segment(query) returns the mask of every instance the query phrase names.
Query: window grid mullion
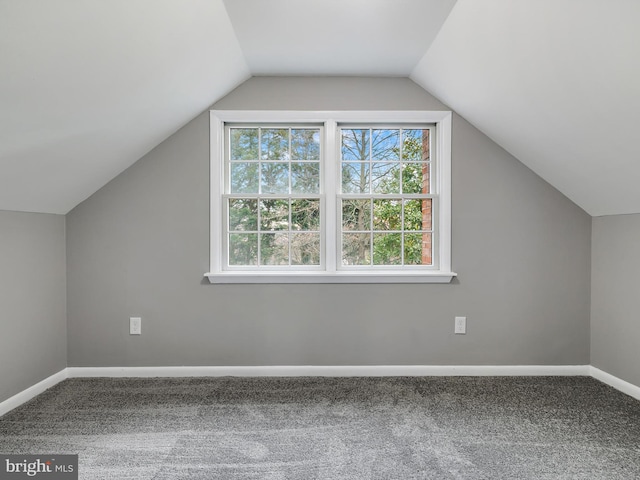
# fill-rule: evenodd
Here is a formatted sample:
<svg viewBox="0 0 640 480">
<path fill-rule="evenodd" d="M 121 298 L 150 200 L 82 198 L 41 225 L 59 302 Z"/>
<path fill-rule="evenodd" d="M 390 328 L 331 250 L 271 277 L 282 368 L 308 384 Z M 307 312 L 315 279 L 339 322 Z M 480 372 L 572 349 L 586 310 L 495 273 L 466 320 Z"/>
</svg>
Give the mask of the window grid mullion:
<svg viewBox="0 0 640 480">
<path fill-rule="evenodd" d="M 369 176 L 369 194 L 373 194 L 373 172 L 372 167 L 373 169 L 372 152 L 372 146 L 373 142 L 372 135 L 372 129 L 370 128 L 368 129 L 369 137 L 369 148 L 368 157 L 367 162 L 368 160 Z"/>
<path fill-rule="evenodd" d="M 292 198 L 291 200 L 292 189 L 292 130 L 290 126 L 287 130 L 288 132 L 288 191 L 289 195 L 288 202 L 288 230 L 287 234 L 288 246 L 288 265 L 291 266 L 292 264 L 292 251 L 291 247 L 292 239 Z"/>
<path fill-rule="evenodd" d="M 262 230 L 261 207 L 261 200 L 259 197 L 257 200 L 257 223 L 256 227 L 258 232 L 257 234 L 258 240 L 257 264 L 257 268 L 260 268 L 261 264 L 261 253 L 262 247 L 261 249 L 262 233 L 261 235 Z"/>
<path fill-rule="evenodd" d="M 288 265 L 291 266 L 292 264 L 292 252 L 291 248 L 292 236 L 292 200 L 293 199 L 289 198 L 288 205 Z"/>
<path fill-rule="evenodd" d="M 321 171 L 321 195 L 323 193 L 324 207 L 321 211 L 321 229 L 325 231 L 321 238 L 321 251 L 324 255 L 324 267 L 328 273 L 334 273 L 338 268 L 338 262 L 341 262 L 341 239 L 337 236 L 341 234 L 341 228 L 338 228 L 338 223 L 341 217 L 337 210 L 341 203 L 338 196 L 341 175 L 340 158 L 339 150 L 341 142 L 335 121 L 330 119 L 325 122 L 322 141 L 322 148 L 320 153 Z"/>
<path fill-rule="evenodd" d="M 399 132 L 399 162 L 400 166 L 399 179 L 399 189 L 401 194 L 405 193 L 404 192 L 403 178 L 404 164 L 404 153 L 403 149 L 404 139 L 404 129 L 400 127 Z M 402 263 L 404 266 L 404 259 Z"/>
<path fill-rule="evenodd" d="M 291 146 L 292 140 L 292 129 L 288 127 L 288 191 L 291 196 L 292 190 L 292 144 Z"/>
<path fill-rule="evenodd" d="M 373 162 L 372 157 L 373 141 L 372 128 L 368 128 L 369 138 L 368 166 L 369 170 L 369 195 L 372 195 L 374 191 L 373 186 Z M 370 201 L 370 234 L 369 232 L 370 240 L 370 256 L 369 265 L 372 266 L 374 265 L 374 241 L 375 239 L 373 226 L 374 212 L 374 202 L 372 198 Z"/>
<path fill-rule="evenodd" d="M 262 194 L 262 128 L 258 128 L 258 156 L 257 161 L 258 159 L 258 195 Z"/>
<path fill-rule="evenodd" d="M 396 199 L 401 198 L 409 200 L 410 199 L 426 199 L 438 197 L 434 194 L 395 194 L 397 193 L 389 194 L 375 194 L 371 195 L 367 194 L 360 194 L 350 193 L 348 194 L 340 194 L 341 197 L 347 199 L 370 199 L 368 198 L 376 199 Z"/>
<path fill-rule="evenodd" d="M 373 235 L 374 227 L 373 221 L 374 219 L 374 203 L 373 198 L 369 198 L 369 209 L 370 213 L 369 224 L 370 248 L 370 257 L 369 266 L 373 266 L 373 258 L 374 252 L 373 248 L 374 244 L 374 233 Z"/>
<path fill-rule="evenodd" d="M 404 213 L 405 205 L 405 201 L 401 198 L 400 203 L 401 201 L 401 231 L 400 235 L 401 241 L 400 247 L 401 261 L 401 265 L 405 265 L 404 252 L 405 227 L 405 211 Z"/>
</svg>

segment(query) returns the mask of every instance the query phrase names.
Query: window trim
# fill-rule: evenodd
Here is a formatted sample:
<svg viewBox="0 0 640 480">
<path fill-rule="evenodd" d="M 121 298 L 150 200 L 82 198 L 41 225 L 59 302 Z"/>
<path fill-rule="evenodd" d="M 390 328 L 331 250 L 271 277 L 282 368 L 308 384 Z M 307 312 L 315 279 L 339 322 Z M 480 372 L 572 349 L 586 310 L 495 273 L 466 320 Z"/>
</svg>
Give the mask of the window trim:
<svg viewBox="0 0 640 480">
<path fill-rule="evenodd" d="M 457 274 L 451 271 L 451 155 L 452 113 L 448 111 L 290 111 L 210 110 L 210 270 L 205 275 L 211 283 L 449 283 Z M 324 123 L 324 150 L 329 145 L 335 145 L 338 124 L 346 123 L 395 124 L 409 124 L 424 123 L 435 124 L 435 152 L 438 168 L 436 177 L 438 201 L 437 229 L 438 233 L 438 244 L 437 248 L 438 268 L 429 270 L 393 269 L 343 270 L 337 268 L 336 248 L 325 248 L 325 270 L 267 271 L 227 270 L 223 269 L 223 240 L 221 235 L 224 170 L 224 139 L 225 123 Z M 334 182 L 325 181 L 325 208 L 334 210 L 338 207 Z M 325 179 L 337 178 L 337 167 L 334 163 L 325 161 L 323 167 Z M 337 238 L 336 226 L 327 222 L 324 231 L 325 241 Z"/>
</svg>

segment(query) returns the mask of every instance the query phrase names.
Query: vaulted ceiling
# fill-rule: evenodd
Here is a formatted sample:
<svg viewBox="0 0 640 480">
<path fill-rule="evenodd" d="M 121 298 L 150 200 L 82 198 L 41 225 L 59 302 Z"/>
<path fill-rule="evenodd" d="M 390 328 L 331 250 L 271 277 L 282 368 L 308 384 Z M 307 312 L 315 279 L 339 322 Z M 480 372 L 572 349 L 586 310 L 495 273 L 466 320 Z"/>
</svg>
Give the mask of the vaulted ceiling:
<svg viewBox="0 0 640 480">
<path fill-rule="evenodd" d="M 117 0 L 0 0 L 0 209 L 56 213 L 66 213 L 203 110 L 252 75 L 318 75 L 407 76 L 442 100 L 592 215 L 640 213 L 640 143 L 635 139 L 640 123 L 640 2 L 635 0 Z"/>
</svg>

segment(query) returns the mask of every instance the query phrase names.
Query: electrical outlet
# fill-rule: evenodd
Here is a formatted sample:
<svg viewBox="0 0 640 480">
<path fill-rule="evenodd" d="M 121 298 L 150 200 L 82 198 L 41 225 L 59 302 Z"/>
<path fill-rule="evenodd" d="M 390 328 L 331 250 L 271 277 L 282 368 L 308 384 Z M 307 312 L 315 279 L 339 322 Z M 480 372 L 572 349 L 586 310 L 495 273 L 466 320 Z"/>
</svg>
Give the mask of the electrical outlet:
<svg viewBox="0 0 640 480">
<path fill-rule="evenodd" d="M 130 317 L 130 335 L 141 335 L 141 317 Z"/>
<path fill-rule="evenodd" d="M 467 318 L 465 317 L 455 317 L 455 322 L 454 333 L 457 334 L 466 334 L 466 322 Z"/>
</svg>

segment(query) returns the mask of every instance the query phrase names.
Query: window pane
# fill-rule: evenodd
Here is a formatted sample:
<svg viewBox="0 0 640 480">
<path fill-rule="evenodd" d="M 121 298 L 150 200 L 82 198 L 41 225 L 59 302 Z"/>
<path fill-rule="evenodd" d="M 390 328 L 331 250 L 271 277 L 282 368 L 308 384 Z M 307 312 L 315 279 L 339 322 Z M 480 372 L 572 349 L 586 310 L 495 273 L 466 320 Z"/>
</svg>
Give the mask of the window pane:
<svg viewBox="0 0 640 480">
<path fill-rule="evenodd" d="M 342 228 L 346 231 L 352 230 L 359 231 L 368 231 L 371 227 L 371 204 L 370 200 L 345 200 L 342 201 Z"/>
<path fill-rule="evenodd" d="M 261 159 L 266 160 L 289 160 L 289 129 L 261 129 Z"/>
<path fill-rule="evenodd" d="M 430 193 L 430 163 L 408 163 L 403 165 L 402 175 L 403 189 L 403 193 L 412 194 L 417 194 Z"/>
<path fill-rule="evenodd" d="M 342 139 L 341 146 L 341 151 L 342 159 L 346 161 L 360 161 L 369 159 L 370 149 L 370 133 L 369 129 L 342 129 L 341 132 Z"/>
<path fill-rule="evenodd" d="M 373 163 L 371 176 L 372 178 L 372 189 L 373 193 L 389 194 L 396 194 L 400 193 L 400 183 L 399 179 L 400 167 L 400 163 Z"/>
<path fill-rule="evenodd" d="M 249 199 L 229 199 L 229 229 L 232 231 L 257 231 L 258 227 L 257 226 L 257 200 Z"/>
<path fill-rule="evenodd" d="M 258 234 L 243 234 L 231 233 L 229 236 L 229 265 L 257 265 L 258 261 Z"/>
<path fill-rule="evenodd" d="M 260 230 L 268 230 L 272 231 L 279 230 L 289 230 L 289 201 L 285 199 L 274 199 L 272 200 L 266 199 L 260 201 Z"/>
<path fill-rule="evenodd" d="M 297 230 L 320 231 L 320 201 L 313 199 L 299 199 L 291 201 L 291 230 Z"/>
<path fill-rule="evenodd" d="M 411 233 L 404 235 L 404 263 L 407 265 L 432 265 L 432 233 Z"/>
<path fill-rule="evenodd" d="M 320 233 L 295 233 L 291 235 L 291 263 L 295 265 L 320 265 Z"/>
<path fill-rule="evenodd" d="M 408 161 L 427 161 L 430 159 L 429 142 L 429 129 L 415 129 L 411 130 L 403 130 L 403 160 Z"/>
<path fill-rule="evenodd" d="M 231 155 L 231 160 L 258 160 L 258 129 L 256 128 L 241 129 L 237 128 L 230 129 Z"/>
<path fill-rule="evenodd" d="M 362 163 L 342 163 L 342 193 L 369 193 L 369 163 L 360 162 Z"/>
<path fill-rule="evenodd" d="M 342 237 L 342 264 L 346 266 L 351 265 L 370 265 L 371 263 L 370 247 L 371 235 L 367 233 L 345 233 Z"/>
<path fill-rule="evenodd" d="M 232 163 L 230 168 L 231 180 L 231 193 L 258 193 L 258 163 L 253 163 L 244 162 L 242 163 Z"/>
<path fill-rule="evenodd" d="M 404 205 L 404 229 L 411 231 L 432 230 L 432 199 L 416 199 L 414 200 L 405 200 Z"/>
<path fill-rule="evenodd" d="M 372 130 L 372 135 L 371 144 L 372 142 L 371 154 L 373 160 L 400 160 L 400 152 L 399 143 L 400 131 L 397 129 L 374 130 Z"/>
<path fill-rule="evenodd" d="M 291 131 L 292 151 L 292 158 L 295 160 L 320 160 L 320 133 L 319 129 L 294 129 Z"/>
<path fill-rule="evenodd" d="M 291 179 L 292 193 L 296 194 L 303 193 L 319 193 L 320 185 L 320 168 L 319 163 L 291 163 Z"/>
<path fill-rule="evenodd" d="M 276 193 L 285 194 L 289 193 L 289 163 L 261 163 L 261 193 Z"/>
<path fill-rule="evenodd" d="M 400 199 L 373 199 L 373 230 L 402 230 L 401 218 L 402 212 L 401 208 L 402 204 Z"/>
<path fill-rule="evenodd" d="M 289 244 L 288 233 L 265 233 L 260 235 L 260 245 L 261 265 L 289 265 Z"/>
<path fill-rule="evenodd" d="M 401 255 L 401 233 L 374 233 L 373 238 L 374 242 L 373 251 L 373 261 L 374 265 L 400 265 L 402 260 Z"/>
</svg>

